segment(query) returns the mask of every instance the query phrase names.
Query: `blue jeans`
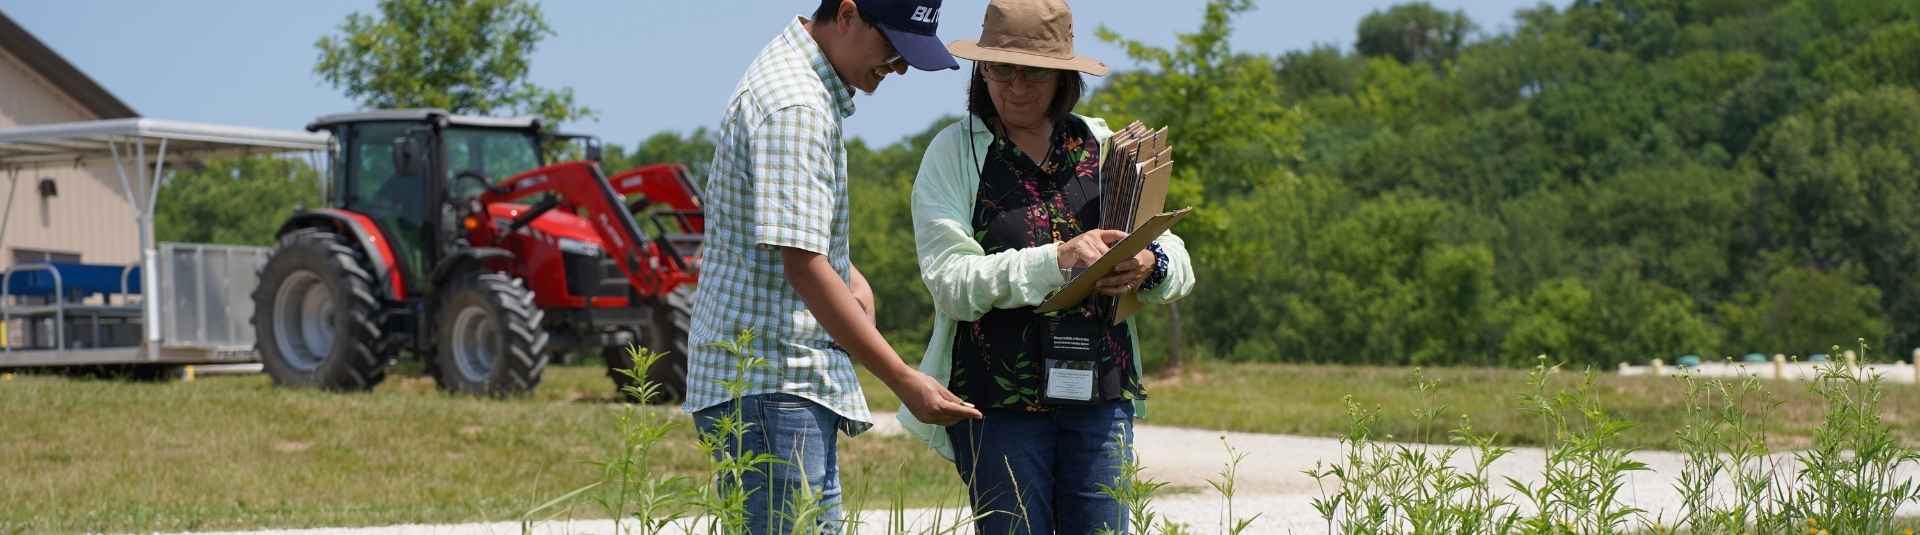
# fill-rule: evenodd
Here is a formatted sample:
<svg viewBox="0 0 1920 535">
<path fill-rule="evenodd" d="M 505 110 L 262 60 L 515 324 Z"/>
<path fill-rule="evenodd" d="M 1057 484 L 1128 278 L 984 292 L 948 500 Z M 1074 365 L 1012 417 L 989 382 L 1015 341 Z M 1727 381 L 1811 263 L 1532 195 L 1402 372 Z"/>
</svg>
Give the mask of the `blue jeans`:
<svg viewBox="0 0 1920 535">
<path fill-rule="evenodd" d="M 793 501 L 809 492 L 816 495 L 819 513 L 814 520 L 822 533 L 839 533 L 842 528 L 841 490 L 837 460 L 837 433 L 843 417 L 805 398 L 788 394 L 763 394 L 747 396 L 698 411 L 694 416 L 696 429 L 704 435 L 715 434 L 718 420 L 739 410 L 738 420 L 749 425 L 738 440 L 730 436 L 721 437 L 725 448 L 714 455 L 730 454 L 738 458 L 752 454 L 770 454 L 780 461 L 760 466 L 743 475 L 740 483 L 746 495 L 746 519 L 749 533 L 755 535 L 793 533 Z M 724 488 L 732 483 L 724 473 L 716 483 Z"/>
<path fill-rule="evenodd" d="M 984 419 L 967 421 L 947 427 L 962 480 L 969 486 L 970 501 L 976 515 L 986 515 L 975 522 L 979 534 L 1092 534 L 1103 528 L 1126 534 L 1128 509 L 1101 489 L 1120 485 L 1122 455 L 1131 455 L 1133 408 L 1131 401 L 1119 400 L 1084 406 L 1057 406 L 1045 414 L 1003 409 L 984 409 Z"/>
</svg>

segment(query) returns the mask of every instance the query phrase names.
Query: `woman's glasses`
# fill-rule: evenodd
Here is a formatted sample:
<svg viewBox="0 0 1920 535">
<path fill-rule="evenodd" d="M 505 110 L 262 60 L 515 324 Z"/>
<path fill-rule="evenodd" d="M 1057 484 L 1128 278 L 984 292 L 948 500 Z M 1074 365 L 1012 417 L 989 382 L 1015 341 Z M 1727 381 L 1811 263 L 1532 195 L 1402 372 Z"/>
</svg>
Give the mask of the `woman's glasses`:
<svg viewBox="0 0 1920 535">
<path fill-rule="evenodd" d="M 1015 80 L 1016 76 L 1028 82 L 1042 82 L 1054 79 L 1059 71 L 1052 69 L 1034 67 L 1001 63 L 983 63 L 981 69 L 988 79 L 998 82 L 1009 82 Z"/>
</svg>

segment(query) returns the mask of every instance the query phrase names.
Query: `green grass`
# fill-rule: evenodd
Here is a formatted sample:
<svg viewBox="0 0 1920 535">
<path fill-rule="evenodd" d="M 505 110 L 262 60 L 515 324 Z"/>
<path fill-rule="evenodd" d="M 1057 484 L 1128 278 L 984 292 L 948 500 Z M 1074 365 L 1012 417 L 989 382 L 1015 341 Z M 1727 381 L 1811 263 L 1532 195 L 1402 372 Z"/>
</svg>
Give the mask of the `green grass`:
<svg viewBox="0 0 1920 535">
<path fill-rule="evenodd" d="M 1497 433 L 1498 444 L 1536 446 L 1544 443 L 1543 429 L 1521 409 L 1520 395 L 1530 390 L 1525 369 L 1443 368 L 1421 370 L 1427 382 L 1436 384 L 1435 398 L 1448 413 L 1440 416 L 1441 426 L 1423 435 L 1420 424 L 1404 409 L 1421 405 L 1413 368 L 1243 363 L 1205 361 L 1189 364 L 1179 375 L 1149 378 L 1148 416 L 1143 424 L 1231 431 L 1334 437 L 1348 430 L 1349 421 L 1343 399 L 1347 394 L 1366 407 L 1384 407 L 1377 428 L 1401 441 L 1445 442 L 1444 429 L 1465 413 L 1480 431 Z M 1677 450 L 1687 386 L 1677 377 L 1624 377 L 1602 373 L 1595 379 L 1602 406 L 1635 425 L 1622 436 L 1623 445 L 1643 449 Z M 1768 423 L 1769 444 L 1779 448 L 1805 447 L 1823 418 L 1821 399 L 1808 389 L 1808 383 L 1763 381 L 1761 387 L 1785 402 Z M 1920 406 L 1920 389 L 1910 384 L 1885 384 L 1886 401 L 1881 415 L 1906 443 L 1920 443 L 1920 422 L 1895 408 Z M 862 370 L 863 388 L 874 411 L 896 411 L 900 402 L 879 381 Z M 1570 387 L 1581 380 L 1582 373 L 1567 370 L 1554 377 L 1553 386 Z"/>
<path fill-rule="evenodd" d="M 1343 399 L 1348 394 L 1365 407 L 1383 407 L 1377 429 L 1400 441 L 1445 442 L 1444 430 L 1465 413 L 1481 433 L 1496 433 L 1499 444 L 1536 446 L 1545 443 L 1542 427 L 1522 410 L 1520 395 L 1530 391 L 1525 369 L 1424 369 L 1425 380 L 1437 386 L 1433 396 L 1445 413 L 1439 415 L 1440 429 L 1422 437 L 1421 427 L 1407 409 L 1422 405 L 1412 368 L 1202 362 L 1190 365 L 1180 375 L 1150 380 L 1147 424 L 1236 431 L 1333 437 L 1347 431 L 1349 423 Z M 1677 435 L 1683 424 L 1687 385 L 1677 377 L 1623 377 L 1603 372 L 1596 377 L 1595 392 L 1603 409 L 1634 424 L 1620 439 L 1625 446 L 1643 449 L 1678 450 Z M 1761 387 L 1784 403 L 1765 423 L 1770 445 L 1780 450 L 1805 447 L 1824 418 L 1822 399 L 1810 391 L 1808 382 L 1761 380 Z M 1907 384 L 1885 384 L 1881 415 L 1904 443 L 1920 443 L 1920 422 L 1899 408 L 1920 406 L 1920 388 Z M 1553 376 L 1550 386 L 1569 388 L 1582 380 L 1582 372 L 1564 371 Z"/>
<path fill-rule="evenodd" d="M 395 375 L 372 393 L 334 394 L 272 388 L 266 376 L 206 377 L 190 383 L 142 384 L 17 374 L 0 387 L 0 531 L 135 531 L 284 528 L 513 520 L 541 502 L 599 479 L 595 462 L 613 454 L 617 408 L 602 367 L 550 367 L 544 384 L 529 399 L 500 401 L 445 396 L 436 392 L 430 379 Z M 883 509 L 902 488 L 908 505 L 958 504 L 965 494 L 950 465 L 910 438 L 865 436 L 842 442 L 843 479 L 852 506 Z M 694 444 L 691 421 L 668 436 L 667 463 L 677 474 L 694 475 L 709 463 Z M 574 509 L 577 519 L 600 516 L 589 506 Z"/>
</svg>

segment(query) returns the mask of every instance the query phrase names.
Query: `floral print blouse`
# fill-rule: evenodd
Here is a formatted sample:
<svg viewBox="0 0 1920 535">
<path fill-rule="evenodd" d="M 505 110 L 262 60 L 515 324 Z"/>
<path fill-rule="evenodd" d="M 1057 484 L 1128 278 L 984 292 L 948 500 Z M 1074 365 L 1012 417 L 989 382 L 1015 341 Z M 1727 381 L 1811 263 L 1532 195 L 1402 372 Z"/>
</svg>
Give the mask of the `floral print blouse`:
<svg viewBox="0 0 1920 535">
<path fill-rule="evenodd" d="M 1099 142 L 1080 118 L 1068 116 L 1055 123 L 1046 157 L 1038 165 L 1008 138 L 996 136 L 983 163 L 973 214 L 974 237 L 988 254 L 1066 241 L 1098 226 L 1100 216 L 1098 164 Z M 1079 306 L 1047 315 L 1037 314 L 1034 307 L 992 310 L 976 321 L 960 321 L 955 332 L 951 391 L 977 406 L 1038 412 L 1048 410 L 1042 395 L 1044 367 L 1044 325 L 1050 320 L 1075 316 L 1106 327 L 1094 346 L 1100 357 L 1096 368 L 1095 399 L 1104 400 L 1145 398 L 1134 372 L 1127 324 L 1105 326 L 1111 299 L 1089 298 Z"/>
</svg>

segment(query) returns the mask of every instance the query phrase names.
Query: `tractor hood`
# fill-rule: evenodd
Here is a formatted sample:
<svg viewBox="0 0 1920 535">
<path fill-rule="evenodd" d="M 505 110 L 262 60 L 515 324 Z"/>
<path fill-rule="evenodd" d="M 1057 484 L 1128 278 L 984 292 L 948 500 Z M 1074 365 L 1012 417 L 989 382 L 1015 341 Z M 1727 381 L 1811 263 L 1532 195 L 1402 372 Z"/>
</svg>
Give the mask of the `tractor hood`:
<svg viewBox="0 0 1920 535">
<path fill-rule="evenodd" d="M 586 219 L 557 209 L 544 213 L 527 227 L 542 235 L 543 239 L 566 238 L 592 244 L 604 248 L 600 238 Z M 506 203 L 496 203 L 490 207 L 490 214 L 495 221 L 510 221 L 521 213 L 531 208 L 527 205 Z"/>
</svg>

